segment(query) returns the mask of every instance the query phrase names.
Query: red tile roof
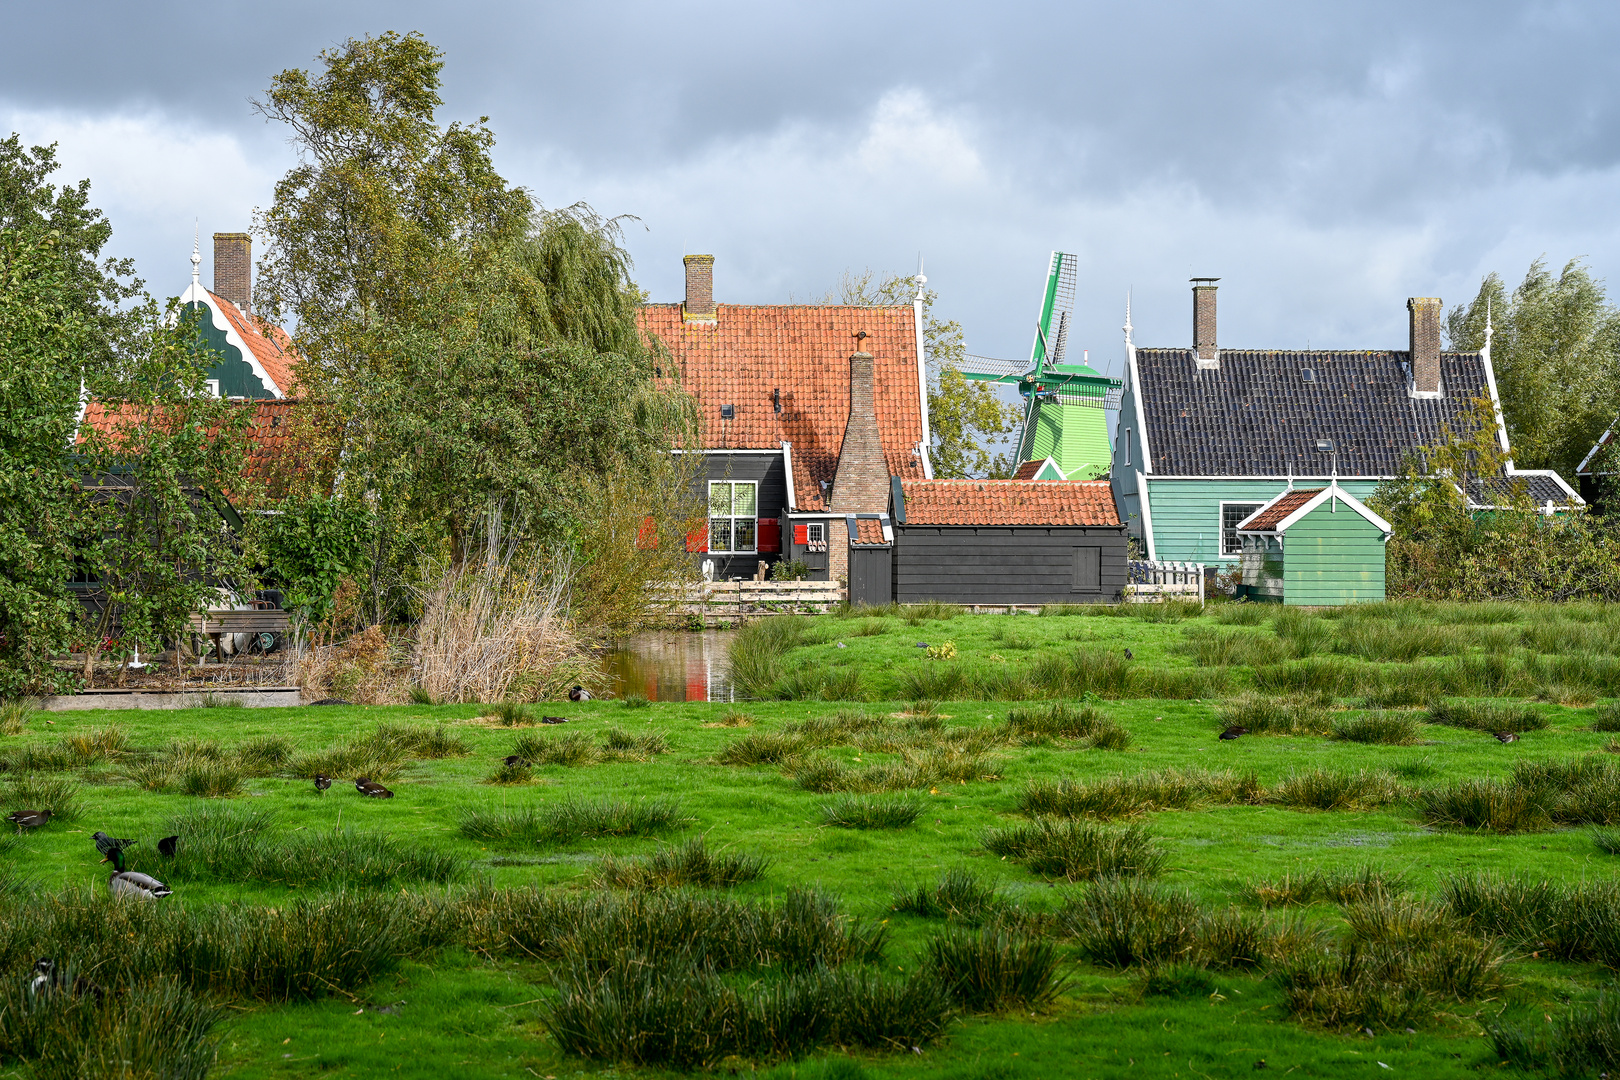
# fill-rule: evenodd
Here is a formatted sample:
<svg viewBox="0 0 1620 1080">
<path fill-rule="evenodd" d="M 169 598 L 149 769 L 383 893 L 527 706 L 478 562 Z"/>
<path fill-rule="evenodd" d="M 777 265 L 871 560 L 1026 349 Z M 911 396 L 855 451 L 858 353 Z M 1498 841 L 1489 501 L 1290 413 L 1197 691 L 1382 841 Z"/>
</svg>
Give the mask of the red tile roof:
<svg viewBox="0 0 1620 1080">
<path fill-rule="evenodd" d="M 874 519 L 857 519 L 857 538 L 852 542 L 858 545 L 880 545 L 888 543 L 883 534 L 882 523 Z M 835 528 L 838 523 L 836 518 L 833 523 Z"/>
<path fill-rule="evenodd" d="M 790 443 L 797 509 L 804 512 L 824 509 L 820 483 L 833 481 L 849 408 L 849 354 L 863 350 L 874 355 L 876 412 L 885 458 L 891 475 L 922 479 L 921 459 L 913 452 L 923 437 L 915 319 L 912 307 L 719 305 L 715 321 L 684 320 L 681 304 L 650 304 L 640 310 L 643 331 L 661 341 L 679 367 L 683 385 L 697 400 L 705 423 L 708 449 L 778 449 L 783 441 Z M 733 405 L 733 419 L 721 419 L 721 405 Z M 781 413 L 776 413 L 774 391 L 781 392 Z"/>
<path fill-rule="evenodd" d="M 1272 531 L 1287 517 L 1325 489 L 1297 489 L 1285 493 L 1264 509 L 1256 516 L 1251 518 L 1240 526 L 1243 531 Z"/>
<path fill-rule="evenodd" d="M 1016 471 L 1013 479 L 1023 481 L 1033 480 L 1038 472 L 1044 464 L 1046 459 L 1037 459 L 1029 461 L 1022 462 Z"/>
<path fill-rule="evenodd" d="M 262 481 L 274 481 L 289 457 L 301 449 L 291 423 L 298 399 L 246 399 L 232 405 L 251 410 L 243 461 L 243 475 Z M 82 428 L 110 435 L 116 434 L 121 416 L 134 416 L 133 408 L 127 405 L 121 409 L 110 409 L 101 401 L 91 401 L 87 405 Z M 82 429 L 77 441 L 84 441 Z"/>
<path fill-rule="evenodd" d="M 906 525 L 943 525 L 1116 526 L 1120 524 L 1109 481 L 938 480 L 934 481 L 906 481 L 903 485 Z"/>
<path fill-rule="evenodd" d="M 247 317 L 231 302 L 210 291 L 207 296 L 227 318 L 284 396 L 291 397 L 295 391 L 295 368 L 298 357 L 286 332 L 278 327 L 261 324 L 260 320 Z"/>
</svg>

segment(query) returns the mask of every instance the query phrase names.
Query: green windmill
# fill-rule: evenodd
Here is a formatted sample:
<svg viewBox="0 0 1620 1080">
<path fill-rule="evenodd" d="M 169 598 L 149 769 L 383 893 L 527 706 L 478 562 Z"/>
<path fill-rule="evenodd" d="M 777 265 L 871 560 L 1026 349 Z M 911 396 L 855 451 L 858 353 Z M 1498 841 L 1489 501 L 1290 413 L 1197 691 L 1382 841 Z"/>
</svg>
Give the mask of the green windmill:
<svg viewBox="0 0 1620 1080">
<path fill-rule="evenodd" d="M 1036 478 L 1082 480 L 1108 476 L 1111 456 L 1105 410 L 1120 408 L 1123 381 L 1103 375 L 1084 363 L 1065 363 L 1066 340 L 1074 306 L 1077 274 L 1077 256 L 1053 251 L 1031 358 L 1027 363 L 967 355 L 961 369 L 966 379 L 1016 385 L 1025 402 L 1023 429 L 1017 455 L 1019 464 L 1050 459 L 1053 467 L 1043 469 Z"/>
</svg>

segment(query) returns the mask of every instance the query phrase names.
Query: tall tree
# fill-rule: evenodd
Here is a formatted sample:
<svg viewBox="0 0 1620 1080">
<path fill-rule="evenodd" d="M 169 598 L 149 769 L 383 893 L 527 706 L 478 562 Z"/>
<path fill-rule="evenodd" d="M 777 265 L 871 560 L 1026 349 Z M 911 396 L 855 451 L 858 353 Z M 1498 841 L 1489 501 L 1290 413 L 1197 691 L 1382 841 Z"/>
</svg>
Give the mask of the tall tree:
<svg viewBox="0 0 1620 1080">
<path fill-rule="evenodd" d="M 1484 346 L 1487 313 L 1492 323 L 1491 355 L 1516 466 L 1523 468 L 1553 468 L 1568 477 L 1620 409 L 1620 312 L 1607 302 L 1605 289 L 1580 260 L 1570 260 L 1555 277 L 1538 258 L 1511 294 L 1498 274 L 1488 274 L 1472 302 L 1452 309 L 1447 316 L 1447 333 L 1454 348 L 1473 351 Z"/>
<path fill-rule="evenodd" d="M 995 453 L 995 447 L 1006 444 L 1022 420 L 1021 410 L 997 397 L 991 384 L 966 380 L 959 368 L 965 356 L 964 335 L 959 323 L 936 318 L 931 312 L 939 293 L 924 289 L 924 333 L 929 375 L 928 404 L 932 444 L 930 456 L 936 478 L 1006 478 L 1017 467 L 1011 454 Z M 898 275 L 879 279 L 870 269 L 858 274 L 846 271 L 838 285 L 818 302 L 876 306 L 910 306 L 917 292 L 915 278 Z"/>
</svg>

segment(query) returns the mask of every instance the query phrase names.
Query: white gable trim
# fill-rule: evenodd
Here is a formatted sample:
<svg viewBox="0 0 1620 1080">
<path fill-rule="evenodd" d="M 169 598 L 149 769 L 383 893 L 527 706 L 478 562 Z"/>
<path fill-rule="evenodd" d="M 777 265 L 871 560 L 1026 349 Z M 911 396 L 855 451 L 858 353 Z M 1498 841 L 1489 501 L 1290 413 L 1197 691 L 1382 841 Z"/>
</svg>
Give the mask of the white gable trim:
<svg viewBox="0 0 1620 1080">
<path fill-rule="evenodd" d="M 1286 517 L 1274 529 L 1262 531 L 1282 534 L 1310 513 L 1331 499 L 1344 502 L 1347 507 L 1380 529 L 1387 539 L 1394 531 L 1389 523 L 1334 483 L 1331 483 Z M 1275 503 L 1293 492 L 1289 491 L 1281 494 L 1266 504 L 1236 527 L 1241 531 L 1261 531 L 1248 529 L 1249 522 L 1262 515 Z"/>
<path fill-rule="evenodd" d="M 786 474 L 787 492 L 787 507 L 790 513 L 797 511 L 796 492 L 793 467 L 791 443 L 785 440 L 780 443 L 783 456 Z"/>
<path fill-rule="evenodd" d="M 224 334 L 228 344 L 236 347 L 255 375 L 276 399 L 285 398 L 284 393 L 262 365 L 255 354 L 221 310 L 217 301 L 206 289 L 194 281 L 180 298 L 183 304 L 203 304 L 207 306 L 213 326 Z"/>
</svg>

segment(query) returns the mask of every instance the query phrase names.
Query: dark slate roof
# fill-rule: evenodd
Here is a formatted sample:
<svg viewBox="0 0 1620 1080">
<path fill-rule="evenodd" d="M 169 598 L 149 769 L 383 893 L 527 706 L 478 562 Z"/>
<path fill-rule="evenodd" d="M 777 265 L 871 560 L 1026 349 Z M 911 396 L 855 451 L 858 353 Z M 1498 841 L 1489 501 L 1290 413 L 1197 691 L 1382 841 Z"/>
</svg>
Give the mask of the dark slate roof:
<svg viewBox="0 0 1620 1080">
<path fill-rule="evenodd" d="M 1398 473 L 1409 450 L 1440 441 L 1440 427 L 1467 409 L 1472 399 L 1489 393 L 1484 364 L 1478 353 L 1442 353 L 1442 399 L 1414 399 L 1408 394 L 1408 351 L 1221 351 L 1219 370 L 1198 370 L 1191 349 L 1138 349 L 1136 353 L 1140 394 L 1154 473 L 1162 475 L 1269 476 L 1326 474 L 1333 460 L 1316 449 L 1317 439 L 1333 439 L 1339 476 L 1386 476 Z M 1314 372 L 1314 381 L 1304 380 L 1303 369 Z"/>
<path fill-rule="evenodd" d="M 1583 500 L 1564 486 L 1548 470 L 1521 472 L 1506 476 L 1475 479 L 1469 483 L 1468 497 L 1470 505 L 1480 508 L 1511 504 L 1519 485 L 1523 484 L 1523 492 L 1535 507 L 1541 507 L 1550 501 L 1557 508 L 1563 509 L 1573 505 L 1583 505 Z"/>
</svg>

